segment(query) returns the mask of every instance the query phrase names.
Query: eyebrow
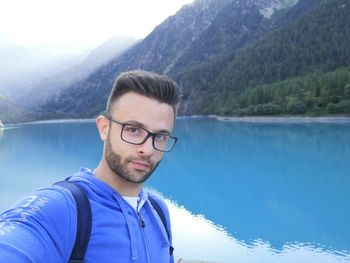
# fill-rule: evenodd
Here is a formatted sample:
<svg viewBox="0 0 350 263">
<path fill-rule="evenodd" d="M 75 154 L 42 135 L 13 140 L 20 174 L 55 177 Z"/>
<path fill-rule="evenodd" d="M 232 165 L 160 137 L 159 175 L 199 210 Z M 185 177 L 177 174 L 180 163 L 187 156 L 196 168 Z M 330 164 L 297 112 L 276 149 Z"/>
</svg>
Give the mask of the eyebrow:
<svg viewBox="0 0 350 263">
<path fill-rule="evenodd" d="M 138 127 L 142 128 L 148 131 L 148 130 L 144 124 L 134 120 L 128 120 L 123 123 L 125 123 L 137 126 Z M 170 135 L 172 133 L 168 130 L 164 129 L 160 130 L 157 131 L 151 133 L 164 134 Z"/>
</svg>

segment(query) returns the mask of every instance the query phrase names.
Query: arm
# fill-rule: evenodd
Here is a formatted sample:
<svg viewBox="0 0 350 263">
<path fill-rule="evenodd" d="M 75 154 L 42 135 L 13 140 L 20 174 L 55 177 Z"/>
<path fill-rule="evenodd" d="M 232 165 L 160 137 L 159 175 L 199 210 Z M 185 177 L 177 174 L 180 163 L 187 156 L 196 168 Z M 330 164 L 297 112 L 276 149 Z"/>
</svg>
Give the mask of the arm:
<svg viewBox="0 0 350 263">
<path fill-rule="evenodd" d="M 71 195 L 62 189 L 53 187 L 38 191 L 32 195 L 26 197 L 21 200 L 10 209 L 0 215 L 0 257 L 3 262 L 67 262 L 70 256 L 71 250 L 75 240 L 76 219 L 75 216 L 75 204 Z"/>
</svg>

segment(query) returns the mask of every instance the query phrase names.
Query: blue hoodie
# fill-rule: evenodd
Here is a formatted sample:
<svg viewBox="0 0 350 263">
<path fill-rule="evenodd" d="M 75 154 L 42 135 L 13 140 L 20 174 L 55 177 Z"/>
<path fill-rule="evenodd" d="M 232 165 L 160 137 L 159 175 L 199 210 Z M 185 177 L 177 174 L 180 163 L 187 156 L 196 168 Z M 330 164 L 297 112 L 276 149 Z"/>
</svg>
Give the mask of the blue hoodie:
<svg viewBox="0 0 350 263">
<path fill-rule="evenodd" d="M 140 191 L 140 198 L 145 201 L 139 212 L 140 216 L 144 222 L 145 226 L 141 226 L 139 217 L 134 209 L 115 191 L 111 187 L 94 176 L 90 170 L 84 168 L 70 178 L 84 188 L 90 201 L 92 212 L 92 226 L 91 235 L 85 258 L 85 263 L 94 262 L 132 263 L 147 262 L 157 263 L 166 262 L 174 262 L 173 256 L 169 256 L 169 247 L 171 243 L 167 236 L 166 231 L 157 213 L 148 200 L 149 193 L 144 190 Z M 76 212 L 76 204 L 70 192 L 64 188 L 57 185 L 39 190 L 33 194 L 22 199 L 10 209 L 0 215 L 0 262 L 68 262 L 74 245 L 77 227 Z M 170 224 L 169 213 L 165 203 L 159 197 L 152 195 L 159 203 L 167 219 L 167 223 Z"/>
</svg>

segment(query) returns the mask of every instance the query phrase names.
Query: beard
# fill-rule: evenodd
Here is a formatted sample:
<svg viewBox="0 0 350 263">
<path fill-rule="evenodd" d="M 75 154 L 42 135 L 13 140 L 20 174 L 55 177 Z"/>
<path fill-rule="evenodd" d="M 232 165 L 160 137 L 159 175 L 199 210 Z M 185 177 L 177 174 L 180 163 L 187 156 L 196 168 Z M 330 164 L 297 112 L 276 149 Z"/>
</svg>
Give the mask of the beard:
<svg viewBox="0 0 350 263">
<path fill-rule="evenodd" d="M 128 182 L 137 184 L 145 182 L 151 175 L 160 163 L 158 161 L 155 165 L 148 157 L 128 158 L 123 159 L 120 155 L 113 151 L 109 134 L 106 141 L 105 152 L 105 159 L 110 169 L 118 176 Z M 150 169 L 148 172 L 134 170 L 128 169 L 127 164 L 132 161 L 140 161 L 145 162 L 149 165 Z"/>
</svg>

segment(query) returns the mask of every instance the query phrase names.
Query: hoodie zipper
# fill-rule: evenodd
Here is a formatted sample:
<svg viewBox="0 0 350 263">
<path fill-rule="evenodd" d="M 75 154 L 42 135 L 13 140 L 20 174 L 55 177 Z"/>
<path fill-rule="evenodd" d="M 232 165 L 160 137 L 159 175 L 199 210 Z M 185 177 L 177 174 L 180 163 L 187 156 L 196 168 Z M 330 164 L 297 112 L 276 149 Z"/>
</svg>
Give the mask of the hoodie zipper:
<svg viewBox="0 0 350 263">
<path fill-rule="evenodd" d="M 143 229 L 145 226 L 145 224 L 138 210 L 137 213 L 140 223 L 140 225 Z"/>
<path fill-rule="evenodd" d="M 147 258 L 147 262 L 151 262 L 150 258 L 150 254 L 148 242 L 147 241 L 145 231 L 144 233 L 145 224 L 144 220 L 142 218 L 138 209 L 138 206 L 136 212 L 140 223 L 141 229 L 142 234 L 144 242 L 146 248 Z"/>
</svg>

